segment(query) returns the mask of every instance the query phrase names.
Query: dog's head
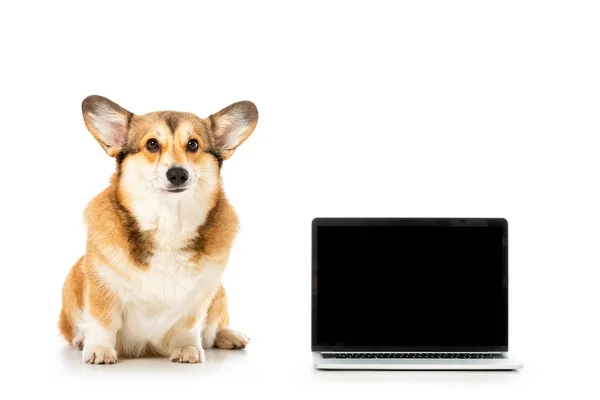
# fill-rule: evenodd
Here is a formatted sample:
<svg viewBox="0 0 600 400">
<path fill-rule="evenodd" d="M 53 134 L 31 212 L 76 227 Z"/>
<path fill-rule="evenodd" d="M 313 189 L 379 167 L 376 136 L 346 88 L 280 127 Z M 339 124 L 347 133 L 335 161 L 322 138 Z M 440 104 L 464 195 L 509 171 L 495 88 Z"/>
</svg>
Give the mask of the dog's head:
<svg viewBox="0 0 600 400">
<path fill-rule="evenodd" d="M 246 101 L 237 102 L 205 118 L 199 117 L 192 113 L 169 111 L 160 111 L 137 115 L 104 97 L 94 95 L 86 98 L 82 104 L 83 119 L 87 128 L 109 156 L 116 158 L 117 170 L 116 174 L 120 186 L 133 196 L 165 196 L 175 198 L 200 191 L 214 191 L 219 184 L 222 161 L 229 159 L 238 146 L 242 144 L 254 131 L 258 118 L 257 108 L 252 102 Z"/>
</svg>

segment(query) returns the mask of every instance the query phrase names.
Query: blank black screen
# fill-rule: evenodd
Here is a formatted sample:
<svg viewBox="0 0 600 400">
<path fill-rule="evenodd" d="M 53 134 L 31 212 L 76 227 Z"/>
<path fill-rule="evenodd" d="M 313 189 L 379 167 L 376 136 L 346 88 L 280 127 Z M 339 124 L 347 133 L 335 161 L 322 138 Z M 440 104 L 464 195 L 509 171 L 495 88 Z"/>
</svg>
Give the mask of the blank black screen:
<svg viewBox="0 0 600 400">
<path fill-rule="evenodd" d="M 313 344 L 320 346 L 340 346 L 377 348 L 432 347 L 494 347 L 507 345 L 507 290 L 503 226 L 318 226 L 317 230 L 313 308 L 313 322 L 317 324 L 313 336 Z"/>
</svg>

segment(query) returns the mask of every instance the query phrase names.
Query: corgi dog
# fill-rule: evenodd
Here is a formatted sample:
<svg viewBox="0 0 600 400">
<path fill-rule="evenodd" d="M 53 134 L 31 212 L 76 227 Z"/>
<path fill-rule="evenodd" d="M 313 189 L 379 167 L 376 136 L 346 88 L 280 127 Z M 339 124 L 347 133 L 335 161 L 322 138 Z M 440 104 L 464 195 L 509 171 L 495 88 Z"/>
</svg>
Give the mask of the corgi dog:
<svg viewBox="0 0 600 400">
<path fill-rule="evenodd" d="M 107 187 L 91 200 L 84 210 L 87 239 L 85 251 L 71 268 L 62 286 L 62 306 L 57 327 L 65 340 L 82 351 L 83 362 L 93 364 L 115 364 L 118 359 L 157 355 L 181 363 L 201 363 L 205 361 L 204 349 L 214 347 L 222 349 L 244 349 L 250 340 L 247 336 L 230 328 L 225 289 L 221 281 L 239 225 L 237 215 L 225 195 L 220 172 L 223 164 L 253 132 L 258 120 L 258 110 L 250 100 L 234 103 L 205 118 L 187 112 L 161 111 L 136 115 L 103 96 L 91 95 L 82 102 L 83 119 L 86 127 L 108 156 L 115 158 L 116 167 Z"/>
</svg>

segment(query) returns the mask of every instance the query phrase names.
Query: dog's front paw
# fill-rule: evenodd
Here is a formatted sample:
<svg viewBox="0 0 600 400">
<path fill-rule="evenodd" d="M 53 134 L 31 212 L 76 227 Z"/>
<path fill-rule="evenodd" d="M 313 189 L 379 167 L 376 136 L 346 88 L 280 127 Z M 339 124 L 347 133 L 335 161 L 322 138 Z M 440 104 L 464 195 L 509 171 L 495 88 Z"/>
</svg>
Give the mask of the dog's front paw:
<svg viewBox="0 0 600 400">
<path fill-rule="evenodd" d="M 205 357 L 204 350 L 195 346 L 185 346 L 177 349 L 171 354 L 170 359 L 172 362 L 185 363 L 202 363 L 205 361 Z"/>
<path fill-rule="evenodd" d="M 229 329 L 223 329 L 217 333 L 217 336 L 215 341 L 215 345 L 217 348 L 224 349 L 232 350 L 243 349 L 246 347 L 250 340 L 247 336 L 239 332 Z"/>
<path fill-rule="evenodd" d="M 93 348 L 84 348 L 83 357 L 84 362 L 91 364 L 115 364 L 117 361 L 117 353 L 115 349 L 107 347 L 100 346 Z"/>
</svg>

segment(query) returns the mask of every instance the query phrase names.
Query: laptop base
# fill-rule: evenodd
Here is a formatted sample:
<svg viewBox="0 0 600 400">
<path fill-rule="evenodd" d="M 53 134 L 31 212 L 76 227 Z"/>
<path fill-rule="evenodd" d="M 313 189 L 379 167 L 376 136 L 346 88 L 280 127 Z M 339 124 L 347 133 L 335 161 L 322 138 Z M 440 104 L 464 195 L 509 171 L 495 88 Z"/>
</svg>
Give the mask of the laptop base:
<svg viewBox="0 0 600 400">
<path fill-rule="evenodd" d="M 506 358 L 464 359 L 433 359 L 395 358 L 391 359 L 383 358 L 324 358 L 321 352 L 312 352 L 313 356 L 313 364 L 316 369 L 321 370 L 481 370 L 515 370 L 520 369 L 524 366 L 520 361 L 511 357 L 506 353 L 501 353 Z"/>
</svg>

